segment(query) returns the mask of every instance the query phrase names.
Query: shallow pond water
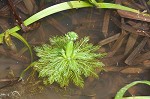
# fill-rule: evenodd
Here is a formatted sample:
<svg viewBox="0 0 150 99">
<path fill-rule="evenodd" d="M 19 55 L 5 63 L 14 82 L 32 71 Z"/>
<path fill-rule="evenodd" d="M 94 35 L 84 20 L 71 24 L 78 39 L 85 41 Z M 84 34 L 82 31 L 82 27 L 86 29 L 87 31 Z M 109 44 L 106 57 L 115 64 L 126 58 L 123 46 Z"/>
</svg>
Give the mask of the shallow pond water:
<svg viewBox="0 0 150 99">
<path fill-rule="evenodd" d="M 113 98 L 118 90 L 122 87 L 136 80 L 150 80 L 149 73 L 148 71 L 140 74 L 123 74 L 119 72 L 107 72 L 107 70 L 100 73 L 99 74 L 99 79 L 93 79 L 91 78 L 85 79 L 85 85 L 83 89 L 71 85 L 65 89 L 59 88 L 57 84 L 50 85 L 46 87 L 37 82 L 39 81 L 37 80 L 31 80 L 31 82 L 26 83 L 26 80 L 21 82 L 12 84 L 13 85 L 7 85 L 5 84 L 7 83 L 1 83 L 0 85 L 3 86 L 6 85 L 6 86 L 6 87 L 0 89 L 0 99 L 113 99 Z M 94 44 L 98 44 L 98 42 L 102 39 L 104 39 L 104 37 L 101 30 L 102 30 L 102 26 L 104 15 L 105 10 L 101 10 L 95 9 L 88 8 L 84 9 L 79 9 L 60 12 L 60 13 L 52 15 L 41 20 L 40 21 L 40 27 L 28 33 L 23 35 L 28 41 L 31 45 L 35 46 L 40 45 L 47 42 L 50 37 L 58 35 L 63 35 L 69 31 L 74 31 L 78 33 L 80 38 L 85 37 L 83 36 L 88 36 L 90 37 L 90 41 Z M 1 55 L 0 60 L 0 78 L 8 78 L 19 77 L 20 74 L 22 70 L 26 68 L 29 64 L 28 62 L 27 62 L 16 60 L 12 58 L 11 59 L 9 55 L 3 56 L 5 55 Z M 131 95 L 132 92 L 132 95 L 150 95 L 150 89 L 143 85 L 144 86 L 135 87 L 134 91 L 130 92 L 130 94 L 128 91 L 126 95 L 132 96 Z M 112 33 L 118 32 L 120 30 L 112 23 L 109 28 Z M 20 41 L 16 40 L 15 39 L 15 43 L 19 49 L 21 49 L 23 45 Z M 25 54 L 26 57 L 30 58 L 27 52 Z M 30 72 L 30 70 L 26 73 L 28 77 Z M 35 56 L 35 60 L 37 59 Z M 107 49 L 104 50 L 107 51 Z"/>
</svg>

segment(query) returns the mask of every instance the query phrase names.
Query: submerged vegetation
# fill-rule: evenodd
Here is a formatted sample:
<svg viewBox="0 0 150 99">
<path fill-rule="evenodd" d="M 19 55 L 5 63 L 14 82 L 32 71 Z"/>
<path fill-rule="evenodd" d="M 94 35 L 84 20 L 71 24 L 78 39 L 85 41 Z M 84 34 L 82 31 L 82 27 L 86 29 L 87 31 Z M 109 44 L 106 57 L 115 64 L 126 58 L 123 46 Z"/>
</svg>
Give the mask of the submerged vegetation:
<svg viewBox="0 0 150 99">
<path fill-rule="evenodd" d="M 29 50 L 31 57 L 31 61 L 33 56 L 31 46 L 36 45 L 40 43 L 43 45 L 38 46 L 34 46 L 33 51 L 38 58 L 39 59 L 30 62 L 32 63 L 21 73 L 19 81 L 17 76 L 18 83 L 23 78 L 24 74 L 29 68 L 33 70 L 29 75 L 27 80 L 26 80 L 30 87 L 25 86 L 28 92 L 28 88 L 33 87 L 33 91 L 37 90 L 42 89 L 39 84 L 45 85 L 58 84 L 58 88 L 62 87 L 63 91 L 65 87 L 72 85 L 83 88 L 84 86 L 84 80 L 89 77 L 99 78 L 100 74 L 104 77 L 100 77 L 102 79 L 93 82 L 89 81 L 85 89 L 84 90 L 90 89 L 93 84 L 95 88 L 100 88 L 97 90 L 105 89 L 102 84 L 106 84 L 106 85 L 109 90 L 105 92 L 108 92 L 111 88 L 108 83 L 106 83 L 109 77 L 112 85 L 112 78 L 116 84 L 123 83 L 124 80 L 117 77 L 116 76 L 117 80 L 113 77 L 102 75 L 101 71 L 104 70 L 105 65 L 101 62 L 101 58 L 105 57 L 106 53 L 100 53 L 101 49 L 99 50 L 100 46 L 92 45 L 94 44 L 89 43 L 89 37 L 79 38 L 77 33 L 73 32 L 65 32 L 68 30 L 60 31 L 63 30 L 62 24 L 60 22 L 60 29 L 59 24 L 55 24 L 58 28 L 48 28 L 54 30 L 52 29 L 57 29 L 61 32 L 66 34 L 62 36 L 57 36 L 49 38 L 49 43 L 45 44 L 42 43 L 46 41 L 45 39 L 45 35 L 48 31 L 44 32 L 47 28 L 42 27 L 47 26 L 47 22 L 45 26 L 38 27 L 40 35 L 44 34 L 44 36 L 38 39 L 36 34 L 35 39 L 30 36 L 32 39 L 31 41 L 30 39 L 31 47 L 26 40 L 17 31 L 23 28 L 19 26 L 15 26 L 14 28 L 6 30 L 5 32 L 0 34 L 0 44 L 5 43 L 12 51 L 16 53 L 19 48 L 17 49 L 13 41 L 13 37 L 17 38 L 27 46 Z M 144 12 L 140 12 L 137 10 L 117 4 L 109 3 L 104 3 L 104 0 L 86 0 L 82 1 L 78 0 L 74 1 L 65 2 L 51 6 L 33 15 L 22 23 L 26 26 L 28 26 L 41 19 L 45 17 L 61 11 L 77 8 L 93 7 L 99 9 L 99 8 L 118 9 L 133 12 L 137 14 L 142 14 L 146 16 L 150 16 Z M 107 59 L 103 59 L 103 62 L 110 66 L 111 59 L 115 60 L 114 64 L 120 65 L 120 59 L 118 59 L 123 57 L 123 61 L 125 60 L 124 56 L 127 57 L 128 55 L 121 52 L 120 57 L 118 51 L 120 47 L 121 43 L 126 45 L 125 52 L 128 47 L 126 42 L 130 40 L 130 36 L 133 34 L 122 32 L 117 34 L 117 38 L 109 43 L 109 48 L 107 46 L 108 44 L 102 48 L 102 52 L 108 51 L 108 55 Z M 76 31 L 76 30 L 81 31 L 85 29 L 87 33 L 91 32 L 91 26 L 93 26 L 93 30 L 98 27 L 99 31 L 99 24 L 97 25 L 98 22 L 93 21 L 93 18 L 97 19 L 97 15 L 92 16 L 90 15 L 87 19 L 82 22 L 83 24 L 79 24 L 80 22 L 78 21 L 73 22 L 72 19 L 75 18 L 81 18 L 79 17 L 71 17 L 71 23 L 69 19 L 69 25 L 72 24 L 70 29 Z M 150 85 L 150 81 L 136 81 L 132 83 L 127 85 L 119 90 L 116 95 L 114 99 L 149 99 L 150 96 L 138 96 L 124 97 L 125 92 L 131 87 L 137 84 L 145 84 Z M 26 50 L 25 48 L 19 52 L 19 57 L 20 59 Z M 116 68 L 115 70 L 123 73 L 122 67 L 112 66 Z M 115 33 L 111 33 L 104 38 L 108 40 L 107 38 L 116 36 Z M 88 97 L 97 95 L 102 92 L 93 89 L 98 92 L 91 95 L 87 95 Z M 120 41 L 125 38 L 126 34 L 128 36 L 128 40 Z M 147 42 L 148 38 L 144 38 L 142 42 Z M 90 92 L 78 92 L 84 95 Z M 80 30 L 77 28 L 81 26 L 85 26 L 85 27 Z M 95 34 L 90 34 L 95 41 Z M 92 13 L 95 9 L 91 11 L 88 8 L 87 10 L 91 12 L 89 14 L 94 14 Z M 92 25 L 86 26 L 87 22 L 92 23 Z M 111 52 L 115 52 L 113 55 L 108 50 L 112 48 Z M 124 31 L 127 31 L 121 26 L 120 28 Z M 144 51 L 149 53 L 146 47 Z M 74 95 L 74 92 L 71 92 L 70 96 Z M 49 24 L 53 25 L 48 18 Z M 132 68 L 126 68 L 132 70 L 136 69 L 131 67 Z M 37 44 L 35 41 L 37 39 L 39 40 Z M 132 95 L 136 93 L 128 92 Z M 56 32 L 50 32 L 57 34 L 57 30 Z M 103 27 L 106 26 L 103 22 Z M 126 19 L 124 24 L 130 24 L 126 23 Z M 89 17 L 90 21 L 87 21 Z M 115 46 L 119 44 L 119 47 Z M 121 67 L 121 70 L 117 69 Z M 104 22 L 106 22 L 105 19 L 104 17 Z M 47 0 L 48 2 L 52 0 Z M 116 81 L 119 82 L 120 83 L 116 83 Z M 110 91 L 111 95 L 112 97 L 112 93 Z M 118 23 L 121 20 L 119 19 Z M 131 40 L 129 43 L 133 41 Z M 112 70 L 114 69 L 110 67 Z M 36 75 L 34 75 L 36 71 Z M 105 80 L 105 76 L 106 78 L 107 80 Z M 116 50 L 114 51 L 113 48 Z M 36 82 L 37 79 L 39 80 Z M 76 93 L 79 95 L 81 94 Z M 99 35 L 98 38 L 99 41 Z M 141 68 L 138 69 L 141 70 Z M 67 17 L 68 19 L 68 14 Z M 130 26 L 132 25 L 127 25 Z M 31 29 L 34 30 L 36 29 Z M 36 32 L 38 31 L 33 31 Z M 116 53 L 117 50 L 117 54 Z M 38 74 L 38 78 L 37 77 Z"/>
<path fill-rule="evenodd" d="M 101 54 L 99 53 L 95 53 L 99 48 L 99 46 L 95 46 L 91 44 L 88 43 L 89 39 L 88 37 L 85 37 L 78 41 L 77 42 L 78 36 L 75 32 L 69 32 L 64 36 L 50 38 L 50 44 L 45 44 L 41 46 L 35 47 L 35 50 L 39 59 L 38 61 L 34 62 L 32 67 L 39 73 L 39 77 L 43 79 L 44 84 L 51 84 L 55 82 L 59 84 L 62 87 L 68 86 L 70 82 L 72 82 L 77 86 L 83 87 L 84 85 L 84 81 L 82 76 L 87 77 L 92 76 L 98 78 L 98 76 L 95 72 L 96 69 L 102 70 L 104 65 L 102 62 L 100 62 L 98 58 L 102 58 L 105 54 L 106 53 Z"/>
<path fill-rule="evenodd" d="M 41 46 L 37 47 L 34 48 L 35 52 L 36 52 L 39 59 L 31 64 L 28 68 L 24 70 L 22 74 L 32 66 L 34 70 L 35 70 L 39 73 L 39 77 L 42 79 L 44 84 L 51 84 L 55 82 L 59 84 L 62 87 L 68 86 L 70 82 L 72 82 L 77 86 L 83 87 L 84 86 L 84 82 L 83 77 L 87 77 L 92 76 L 98 78 L 98 76 L 95 71 L 95 69 L 99 69 L 102 70 L 104 65 L 100 62 L 99 61 L 98 59 L 103 57 L 106 53 L 102 54 L 94 53 L 100 48 L 98 47 L 88 43 L 89 39 L 90 38 L 86 37 L 78 41 L 77 42 L 78 36 L 75 32 L 70 32 L 64 36 L 50 38 L 50 44 L 45 44 Z M 72 1 L 60 3 L 47 8 L 35 14 L 29 18 L 25 20 L 23 24 L 27 26 L 45 17 L 61 11 L 78 8 L 92 7 L 99 8 L 118 9 L 133 12 L 138 14 L 141 13 L 146 16 L 147 14 L 140 12 L 137 10 L 117 4 L 109 3 L 104 3 L 103 0 L 98 0 L 101 2 L 97 2 L 94 0 L 88 0 L 82 1 L 78 0 L 80 1 Z M 8 46 L 13 47 L 12 44 L 11 36 L 15 37 L 22 41 L 28 48 L 32 58 L 32 51 L 30 46 L 26 40 L 19 34 L 16 32 L 22 29 L 18 26 L 13 27 L 15 28 L 10 29 L 5 32 L 0 34 L 0 43 L 3 43 L 3 39 Z"/>
</svg>

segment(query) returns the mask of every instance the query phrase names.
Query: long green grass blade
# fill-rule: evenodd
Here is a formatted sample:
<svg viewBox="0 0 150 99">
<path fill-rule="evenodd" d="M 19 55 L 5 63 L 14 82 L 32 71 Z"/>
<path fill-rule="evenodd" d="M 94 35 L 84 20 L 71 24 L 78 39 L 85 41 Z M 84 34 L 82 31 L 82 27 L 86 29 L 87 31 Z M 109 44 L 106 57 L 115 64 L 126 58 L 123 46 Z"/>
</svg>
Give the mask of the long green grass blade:
<svg viewBox="0 0 150 99">
<path fill-rule="evenodd" d="M 20 35 L 17 33 L 15 32 L 10 34 L 15 37 L 21 41 L 28 47 L 31 57 L 31 62 L 33 59 L 33 55 L 32 50 L 30 46 L 26 40 Z"/>
<path fill-rule="evenodd" d="M 97 7 L 100 8 L 114 9 L 116 9 L 128 11 L 136 13 L 141 13 L 139 11 L 128 7 L 117 4 L 107 3 L 97 3 Z"/>
<path fill-rule="evenodd" d="M 28 25 L 34 22 L 47 16 L 58 12 L 70 9 L 79 8 L 90 7 L 94 6 L 86 2 L 80 1 L 81 2 L 77 1 L 69 1 L 71 2 L 66 2 L 55 5 L 54 5 L 43 10 L 37 13 L 26 20 L 24 22 L 25 25 Z"/>
<path fill-rule="evenodd" d="M 133 86 L 137 84 L 146 84 L 150 86 L 150 81 L 135 81 L 131 83 L 120 89 L 117 93 L 115 97 L 115 99 L 123 99 L 123 96 L 128 89 Z M 142 99 L 142 98 L 141 97 L 141 99 Z"/>
</svg>

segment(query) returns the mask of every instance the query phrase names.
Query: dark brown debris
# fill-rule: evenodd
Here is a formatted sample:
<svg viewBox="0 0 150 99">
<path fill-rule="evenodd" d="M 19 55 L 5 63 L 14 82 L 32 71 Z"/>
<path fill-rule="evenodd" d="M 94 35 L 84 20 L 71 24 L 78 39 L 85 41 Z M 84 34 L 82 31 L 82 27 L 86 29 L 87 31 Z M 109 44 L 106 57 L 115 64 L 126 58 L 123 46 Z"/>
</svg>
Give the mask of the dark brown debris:
<svg viewBox="0 0 150 99">
<path fill-rule="evenodd" d="M 135 62 L 133 61 L 141 51 L 145 45 L 149 38 L 147 37 L 145 37 L 140 43 L 129 56 L 125 61 L 126 64 L 131 65 Z"/>
<path fill-rule="evenodd" d="M 108 31 L 110 18 L 110 10 L 108 10 L 105 12 L 103 24 L 102 31 L 106 39 L 107 36 L 108 38 Z"/>
<path fill-rule="evenodd" d="M 120 34 L 121 33 L 118 33 L 114 35 L 105 39 L 100 41 L 99 44 L 101 46 L 108 44 L 118 39 L 118 38 Z"/>
<path fill-rule="evenodd" d="M 150 27 L 149 21 L 150 23 L 150 17 L 148 16 L 144 16 L 140 14 L 137 14 L 130 12 L 119 10 L 117 10 L 118 14 L 119 14 L 120 18 L 118 18 L 118 15 L 106 12 L 104 18 L 106 21 L 107 22 L 103 22 L 103 31 L 105 39 L 99 41 L 99 45 L 103 47 L 104 46 L 108 46 L 110 47 L 108 52 L 107 57 L 103 58 L 102 61 L 106 66 L 111 66 L 109 67 L 105 67 L 106 70 L 111 71 L 125 73 L 130 74 L 135 74 L 147 72 L 150 66 L 150 38 L 149 40 L 150 34 Z M 146 2 L 144 1 L 146 0 L 138 0 L 141 2 L 139 2 L 132 0 L 116 0 L 116 3 L 131 7 L 140 11 L 148 11 L 146 12 L 150 14 L 150 11 Z M 111 20 L 114 24 L 120 28 L 122 32 L 120 33 L 116 33 L 112 35 L 107 31 L 109 31 L 108 27 L 110 23 L 108 25 L 108 20 Z M 106 35 L 107 33 L 107 37 Z M 111 47 L 110 45 L 111 43 Z"/>
</svg>

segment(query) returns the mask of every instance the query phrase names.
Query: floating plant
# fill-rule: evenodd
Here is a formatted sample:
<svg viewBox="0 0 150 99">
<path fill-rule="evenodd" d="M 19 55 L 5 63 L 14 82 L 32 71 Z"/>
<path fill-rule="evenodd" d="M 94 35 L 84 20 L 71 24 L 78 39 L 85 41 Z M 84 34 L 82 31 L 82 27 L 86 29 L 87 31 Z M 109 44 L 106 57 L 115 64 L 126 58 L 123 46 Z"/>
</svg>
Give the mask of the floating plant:
<svg viewBox="0 0 150 99">
<path fill-rule="evenodd" d="M 39 78 L 41 78 L 42 79 L 44 84 L 46 85 L 51 84 L 55 82 L 57 83 L 62 87 L 68 86 L 70 82 L 73 82 L 76 86 L 83 87 L 84 85 L 84 81 L 82 77 L 87 77 L 92 76 L 98 78 L 98 76 L 96 72 L 94 71 L 97 69 L 102 70 L 104 65 L 99 59 L 106 55 L 104 54 L 106 53 L 99 54 L 101 53 L 96 53 L 99 48 L 99 46 L 94 46 L 93 44 L 89 43 L 88 44 L 89 38 L 87 37 L 85 37 L 78 41 L 77 42 L 78 36 L 75 32 L 69 32 L 64 36 L 59 36 L 61 37 L 55 36 L 57 37 L 50 38 L 50 44 L 45 44 L 41 46 L 35 47 L 34 49 L 37 54 L 36 54 L 39 58 L 39 60 L 38 60 L 32 64 L 31 64 L 34 70 L 36 70 L 39 74 Z"/>
</svg>

